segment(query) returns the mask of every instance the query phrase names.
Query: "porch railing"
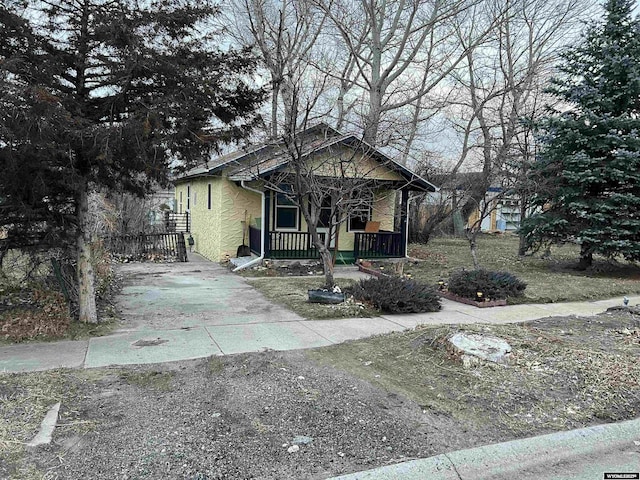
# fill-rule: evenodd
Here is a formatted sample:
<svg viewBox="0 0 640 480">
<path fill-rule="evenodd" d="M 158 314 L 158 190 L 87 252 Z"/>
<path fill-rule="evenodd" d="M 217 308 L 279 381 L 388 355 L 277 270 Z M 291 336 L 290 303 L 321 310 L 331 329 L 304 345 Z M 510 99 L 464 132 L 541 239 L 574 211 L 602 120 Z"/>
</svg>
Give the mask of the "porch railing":
<svg viewBox="0 0 640 480">
<path fill-rule="evenodd" d="M 190 219 L 189 212 L 179 213 L 170 211 L 166 211 L 164 214 L 164 220 L 165 228 L 167 232 L 190 232 Z"/>
<path fill-rule="evenodd" d="M 307 232 L 291 232 L 269 231 L 269 255 L 273 258 L 302 259 L 319 258 L 319 253 L 311 238 L 311 234 Z M 321 241 L 325 241 L 325 233 L 319 233 Z"/>
<path fill-rule="evenodd" d="M 311 238 L 311 234 L 307 232 L 293 232 L 269 231 L 268 236 L 269 247 L 267 255 L 272 258 L 287 259 L 312 259 L 319 258 L 319 253 Z M 354 258 L 382 258 L 403 257 L 405 252 L 402 240 L 402 234 L 398 232 L 379 232 L 377 233 L 354 233 Z M 261 251 L 261 229 L 249 226 L 249 245 L 252 252 L 258 256 Z M 325 241 L 326 233 L 320 233 L 321 240 Z"/>
<path fill-rule="evenodd" d="M 354 233 L 354 254 L 355 258 L 375 258 L 398 257 L 403 257 L 405 252 L 402 240 L 402 234 L 398 232 L 379 232 L 375 233 Z"/>
</svg>

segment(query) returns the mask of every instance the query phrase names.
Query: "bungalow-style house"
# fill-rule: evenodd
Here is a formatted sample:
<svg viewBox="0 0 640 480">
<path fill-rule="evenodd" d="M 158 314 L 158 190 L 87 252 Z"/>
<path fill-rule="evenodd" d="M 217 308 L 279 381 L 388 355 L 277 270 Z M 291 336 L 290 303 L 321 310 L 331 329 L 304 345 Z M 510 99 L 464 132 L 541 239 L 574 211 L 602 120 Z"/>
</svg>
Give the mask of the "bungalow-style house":
<svg viewBox="0 0 640 480">
<path fill-rule="evenodd" d="M 275 176 L 287 171 L 291 158 L 283 143 L 271 142 L 226 154 L 188 172 L 176 180 L 176 210 L 178 214 L 189 213 L 193 250 L 211 260 L 216 261 L 232 258 L 246 250 L 259 259 L 311 259 L 319 257 L 299 208 L 284 195 L 272 188 Z M 367 167 L 353 170 L 363 172 L 373 187 L 365 204 L 353 211 L 340 228 L 337 245 L 333 244 L 338 263 L 350 263 L 359 258 L 389 258 L 406 256 L 407 234 L 406 225 L 408 194 L 410 190 L 435 191 L 436 187 L 353 135 L 344 135 L 323 123 L 297 134 L 304 146 L 300 154 L 305 163 L 316 164 L 330 158 Z M 401 229 L 393 231 L 397 190 L 401 192 Z M 246 244 L 248 249 L 239 247 Z"/>
</svg>

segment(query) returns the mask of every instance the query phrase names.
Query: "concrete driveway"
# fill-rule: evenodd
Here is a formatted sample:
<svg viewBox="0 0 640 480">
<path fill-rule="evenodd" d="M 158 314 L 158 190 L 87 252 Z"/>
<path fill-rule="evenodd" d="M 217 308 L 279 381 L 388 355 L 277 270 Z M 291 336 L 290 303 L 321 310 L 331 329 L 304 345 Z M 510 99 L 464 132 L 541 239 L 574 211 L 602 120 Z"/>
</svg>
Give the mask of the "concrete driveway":
<svg viewBox="0 0 640 480">
<path fill-rule="evenodd" d="M 136 263 L 120 265 L 119 269 L 124 278 L 124 287 L 117 299 L 117 307 L 123 322 L 120 328 L 110 335 L 87 340 L 21 344 L 0 346 L 0 372 L 38 371 L 61 367 L 77 368 L 165 362 L 271 349 L 284 350 L 320 347 L 365 337 L 413 328 L 421 324 L 512 323 L 559 315 L 594 315 L 622 302 L 621 298 L 595 301 L 538 305 L 516 305 L 490 309 L 483 309 L 444 300 L 442 310 L 434 313 L 387 315 L 374 318 L 354 318 L 323 320 L 307 320 L 269 301 L 246 281 L 219 265 L 191 253 L 189 262 L 168 264 Z M 335 275 L 356 278 L 361 274 L 352 268 Z M 640 296 L 632 296 L 631 305 L 640 304 Z"/>
<path fill-rule="evenodd" d="M 124 323 L 114 334 L 90 339 L 84 365 L 90 367 L 118 364 L 151 363 L 202 357 L 210 355 L 235 353 L 265 349 L 292 349 L 330 345 L 330 341 L 306 326 L 303 318 L 270 302 L 242 278 L 232 274 L 223 267 L 192 253 L 189 263 L 156 264 L 152 263 L 123 264 L 119 269 L 124 278 L 124 287 L 117 301 L 117 308 Z"/>
</svg>

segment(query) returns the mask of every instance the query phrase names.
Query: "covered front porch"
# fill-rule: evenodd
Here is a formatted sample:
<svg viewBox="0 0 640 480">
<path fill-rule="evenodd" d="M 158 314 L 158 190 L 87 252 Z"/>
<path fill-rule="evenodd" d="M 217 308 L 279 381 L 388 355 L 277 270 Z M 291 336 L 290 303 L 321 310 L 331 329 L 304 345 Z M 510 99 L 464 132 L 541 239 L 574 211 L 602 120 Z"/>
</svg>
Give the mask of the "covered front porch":
<svg viewBox="0 0 640 480">
<path fill-rule="evenodd" d="M 406 241 L 407 237 L 406 233 L 408 194 L 408 190 L 402 190 L 399 215 L 399 227 L 397 231 L 392 231 L 388 228 L 393 227 L 395 195 L 392 190 L 387 190 L 386 193 L 376 194 L 374 202 L 375 208 L 364 209 L 363 218 L 346 221 L 342 224 L 338 242 L 337 237 L 331 240 L 331 250 L 335 255 L 336 263 L 343 264 L 355 263 L 359 259 L 401 258 L 407 255 Z M 279 228 L 278 202 L 274 198 L 276 194 L 267 190 L 265 194 L 264 211 L 264 222 L 249 226 L 248 233 L 251 253 L 264 258 L 301 260 L 320 258 L 319 252 L 313 241 L 312 236 L 302 220 L 291 221 L 298 228 L 292 229 Z M 325 242 L 328 232 L 319 232 L 321 241 Z"/>
<path fill-rule="evenodd" d="M 404 257 L 406 253 L 403 233 L 399 232 L 381 231 L 376 233 L 354 232 L 354 245 L 352 250 L 338 250 L 336 257 L 337 263 L 353 263 L 360 258 L 397 258 Z M 319 259 L 320 255 L 312 240 L 310 232 L 293 232 L 269 231 L 265 238 L 265 257 L 276 259 Z M 260 255 L 260 250 L 262 235 L 261 229 L 250 225 L 249 230 L 250 249 L 253 254 Z M 323 242 L 326 234 L 320 234 Z"/>
</svg>

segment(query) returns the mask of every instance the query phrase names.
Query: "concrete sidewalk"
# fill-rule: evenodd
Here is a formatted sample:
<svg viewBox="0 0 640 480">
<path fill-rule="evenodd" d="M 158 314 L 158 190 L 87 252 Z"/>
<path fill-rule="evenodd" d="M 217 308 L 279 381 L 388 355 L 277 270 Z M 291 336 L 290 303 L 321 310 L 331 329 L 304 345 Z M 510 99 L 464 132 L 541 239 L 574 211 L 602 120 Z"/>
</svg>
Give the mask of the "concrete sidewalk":
<svg viewBox="0 0 640 480">
<path fill-rule="evenodd" d="M 44 370 L 62 367 L 75 368 L 87 368 L 115 365 L 157 363 L 264 350 L 290 350 L 319 347 L 391 332 L 414 328 L 419 325 L 486 323 L 499 324 L 521 322 L 545 317 L 570 315 L 589 316 L 604 312 L 609 307 L 622 304 L 621 297 L 608 300 L 550 304 L 519 305 L 482 309 L 445 300 L 441 312 L 419 314 L 389 315 L 373 318 L 359 318 L 324 320 L 305 320 L 285 310 L 274 311 L 272 306 L 266 313 L 234 313 L 210 315 L 198 313 L 202 318 L 196 321 L 193 316 L 177 316 L 177 321 L 167 325 L 152 323 L 118 331 L 108 336 L 92 338 L 88 340 L 19 344 L 0 347 L 0 372 L 19 372 Z M 631 297 L 631 304 L 640 304 L 640 296 Z M 186 309 L 198 309 L 188 303 Z"/>
<path fill-rule="evenodd" d="M 157 363 L 264 350 L 291 350 L 326 346 L 360 338 L 413 328 L 422 324 L 510 323 L 561 315 L 582 315 L 589 316 L 603 312 L 610 306 L 623 304 L 621 298 L 601 301 L 532 305 L 520 305 L 481 309 L 443 299 L 443 310 L 433 313 L 327 320 L 307 320 L 288 310 L 269 301 L 244 278 L 231 274 L 227 269 L 196 254 L 190 254 L 189 262 L 168 264 L 142 263 L 123 264 L 118 267 L 124 278 L 124 285 L 116 300 L 117 309 L 124 321 L 122 327 L 109 335 L 81 341 L 68 341 L 0 346 L 0 372 L 38 371 L 62 367 L 87 368 L 117 365 Z M 336 268 L 336 278 L 361 278 L 365 275 L 353 266 Z M 640 295 L 630 299 L 632 304 L 640 303 Z"/>
</svg>

